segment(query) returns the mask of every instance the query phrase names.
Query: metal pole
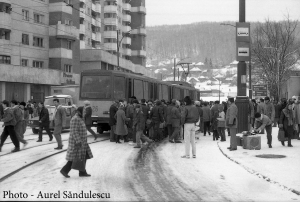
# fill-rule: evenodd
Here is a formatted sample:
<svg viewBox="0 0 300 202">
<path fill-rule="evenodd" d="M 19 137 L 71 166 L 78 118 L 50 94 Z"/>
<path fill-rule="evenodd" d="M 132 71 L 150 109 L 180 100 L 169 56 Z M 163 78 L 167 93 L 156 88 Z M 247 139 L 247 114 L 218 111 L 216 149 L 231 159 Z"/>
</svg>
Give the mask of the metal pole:
<svg viewBox="0 0 300 202">
<path fill-rule="evenodd" d="M 119 64 L 119 30 L 117 30 L 117 69 L 119 70 L 120 69 Z"/>
<path fill-rule="evenodd" d="M 277 83 L 278 93 L 278 102 L 280 99 L 280 75 L 279 77 L 280 72 L 279 57 L 279 52 L 277 47 L 276 50 L 277 54 L 276 52 L 277 56 L 277 77 L 278 85 Z"/>
<path fill-rule="evenodd" d="M 220 79 L 219 82 L 219 103 L 220 101 L 220 87 L 221 83 L 220 85 Z"/>
<path fill-rule="evenodd" d="M 176 63 L 176 58 L 174 58 L 174 67 L 173 72 L 174 80 L 175 82 L 175 77 L 176 69 L 175 71 Z"/>
<path fill-rule="evenodd" d="M 178 82 L 179 80 L 179 67 L 178 69 Z"/>
</svg>

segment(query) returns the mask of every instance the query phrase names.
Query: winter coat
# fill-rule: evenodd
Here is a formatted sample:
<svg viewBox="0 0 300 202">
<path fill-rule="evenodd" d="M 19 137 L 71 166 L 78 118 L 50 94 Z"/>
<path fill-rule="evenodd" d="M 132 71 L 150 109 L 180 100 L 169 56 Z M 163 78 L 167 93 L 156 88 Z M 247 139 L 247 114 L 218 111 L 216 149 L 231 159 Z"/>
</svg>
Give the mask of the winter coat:
<svg viewBox="0 0 300 202">
<path fill-rule="evenodd" d="M 174 106 L 175 108 L 175 105 L 173 104 L 171 104 L 167 106 L 166 115 L 166 124 L 172 124 L 172 114 L 171 116 L 172 112 L 171 112 Z"/>
<path fill-rule="evenodd" d="M 218 111 L 219 106 L 218 105 L 220 104 L 215 104 L 210 110 L 210 114 L 211 120 L 211 122 L 214 117 L 216 111 L 217 113 Z"/>
<path fill-rule="evenodd" d="M 133 119 L 134 111 L 134 106 L 132 105 L 128 105 L 126 109 L 126 117 L 132 119 Z"/>
<path fill-rule="evenodd" d="M 116 105 L 116 103 L 115 103 L 111 105 L 109 111 L 109 117 L 110 115 L 109 120 L 109 125 L 112 126 L 116 125 L 115 113 L 116 114 L 118 110 L 118 109 Z"/>
<path fill-rule="evenodd" d="M 115 116 L 116 120 L 116 127 L 115 134 L 120 135 L 127 135 L 128 133 L 128 128 L 126 131 L 127 125 L 126 127 L 125 122 L 130 120 L 130 118 L 126 118 L 125 113 L 123 109 L 119 109 L 116 114 Z"/>
<path fill-rule="evenodd" d="M 262 116 L 262 119 L 260 120 L 255 120 L 255 124 L 256 128 L 260 128 L 260 130 L 262 130 L 267 126 L 271 125 L 272 123 L 271 119 L 266 115 L 262 115 L 264 114 L 260 115 Z"/>
<path fill-rule="evenodd" d="M 16 106 L 12 107 L 13 112 L 16 122 L 17 123 L 21 122 L 22 120 L 23 122 L 24 116 L 21 109 L 20 109 L 18 105 L 14 105 Z"/>
<path fill-rule="evenodd" d="M 0 121 L 4 122 L 5 127 L 6 126 L 10 125 L 14 126 L 16 125 L 16 121 L 14 116 L 13 114 L 13 110 L 11 108 L 7 107 L 8 108 L 4 109 L 4 113 L 2 117 L 2 120 Z"/>
<path fill-rule="evenodd" d="M 163 115 L 163 111 L 162 107 L 158 106 L 154 106 L 151 111 L 150 114 L 149 118 L 155 123 L 163 123 L 164 121 Z"/>
<path fill-rule="evenodd" d="M 162 110 L 163 114 L 164 121 L 166 122 L 167 120 L 167 110 L 168 106 L 163 104 L 164 105 L 161 105 Z"/>
<path fill-rule="evenodd" d="M 53 119 L 55 127 L 56 126 L 64 126 L 66 123 L 66 111 L 60 104 L 56 109 L 54 113 L 55 113 Z"/>
<path fill-rule="evenodd" d="M 281 105 L 280 104 L 276 104 L 274 107 L 275 111 L 275 118 L 280 118 L 281 112 Z"/>
<path fill-rule="evenodd" d="M 285 132 L 285 137 L 292 137 L 294 132 L 294 125 L 288 125 L 288 119 L 285 115 L 283 111 L 284 110 L 285 110 L 284 108 L 281 112 L 279 123 L 282 124 L 283 124 L 283 129 Z"/>
<path fill-rule="evenodd" d="M 227 128 L 237 128 L 238 122 L 237 116 L 238 114 L 238 109 L 236 105 L 234 104 L 236 103 L 232 103 L 227 110 L 226 117 L 226 119 L 225 124 Z"/>
<path fill-rule="evenodd" d="M 136 117 L 135 117 L 133 125 L 136 129 L 136 131 L 143 131 L 145 128 L 145 124 L 146 120 L 144 114 L 142 110 L 140 110 L 137 114 L 136 112 Z"/>
<path fill-rule="evenodd" d="M 268 116 L 271 120 L 273 122 L 274 122 L 275 116 L 275 109 L 273 104 L 269 102 L 270 103 L 265 103 L 264 114 Z"/>
<path fill-rule="evenodd" d="M 300 104 L 299 103 L 295 103 L 293 109 L 294 116 L 295 120 L 295 124 L 300 124 Z"/>
<path fill-rule="evenodd" d="M 219 116 L 219 111 L 213 110 L 212 113 L 213 111 L 212 117 L 212 121 L 210 122 L 212 122 L 211 126 L 211 130 L 218 130 L 218 119 L 217 119 Z"/>
<path fill-rule="evenodd" d="M 257 112 L 259 112 L 261 114 L 265 114 L 264 109 L 265 111 L 265 103 L 259 103 L 257 106 Z"/>
<path fill-rule="evenodd" d="M 4 110 L 2 104 L 0 104 L 0 118 L 1 120 L 4 113 Z"/>
<path fill-rule="evenodd" d="M 87 106 L 86 108 L 85 106 L 85 114 L 84 119 L 86 126 L 91 126 L 93 124 L 92 121 L 92 110 L 91 106 Z"/>
<path fill-rule="evenodd" d="M 171 113 L 170 118 L 171 116 L 171 121 L 172 127 L 177 128 L 175 127 L 180 127 L 181 123 L 180 125 L 181 121 L 181 116 L 180 109 L 177 107 L 173 105 L 172 110 L 171 108 Z"/>
<path fill-rule="evenodd" d="M 70 132 L 69 141 L 66 158 L 67 161 L 73 161 L 76 159 L 85 159 L 85 158 L 89 159 L 93 157 L 92 152 L 88 144 L 87 143 L 87 132 L 85 124 L 82 118 L 77 115 L 77 114 L 71 119 L 70 124 Z M 75 146 L 76 143 L 81 143 L 81 147 L 77 149 Z"/>
<path fill-rule="evenodd" d="M 46 107 L 42 107 L 41 110 L 39 118 L 39 121 L 41 121 L 40 125 L 43 126 L 49 126 L 49 121 L 50 123 L 49 116 L 49 112 L 47 108 Z"/>
<path fill-rule="evenodd" d="M 182 119 L 182 123 L 186 124 L 187 123 L 197 123 L 199 121 L 200 115 L 198 109 L 193 105 L 186 105 L 183 112 L 181 119 Z"/>
<path fill-rule="evenodd" d="M 149 116 L 149 112 L 150 108 L 145 104 L 141 104 L 141 106 L 144 116 L 145 120 L 147 120 Z"/>
<path fill-rule="evenodd" d="M 203 116 L 203 122 L 207 122 L 211 120 L 211 116 L 210 109 L 208 106 L 204 106 L 203 108 L 202 106 Z"/>
</svg>

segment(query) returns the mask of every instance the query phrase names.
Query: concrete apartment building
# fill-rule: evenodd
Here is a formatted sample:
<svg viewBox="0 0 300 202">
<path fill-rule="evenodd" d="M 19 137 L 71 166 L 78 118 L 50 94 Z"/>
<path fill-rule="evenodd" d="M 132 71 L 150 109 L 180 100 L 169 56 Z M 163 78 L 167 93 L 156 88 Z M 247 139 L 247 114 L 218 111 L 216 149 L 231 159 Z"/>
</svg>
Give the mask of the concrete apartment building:
<svg viewBox="0 0 300 202">
<path fill-rule="evenodd" d="M 31 0 L 0 0 L 0 100 L 11 100 L 26 101 L 30 100 L 43 101 L 45 96 L 50 95 L 50 87 L 56 85 L 79 84 L 79 74 L 85 67 L 112 70 L 117 70 L 117 37 L 120 42 L 120 55 L 119 64 L 122 71 L 137 72 L 146 75 L 153 75 L 145 67 L 146 56 L 145 47 L 146 32 L 145 27 L 145 0 Z M 85 58 L 81 65 L 80 58 L 82 54 Z M 91 59 L 86 55 L 93 55 L 95 59 Z M 89 52 L 81 52 L 85 50 Z"/>
</svg>

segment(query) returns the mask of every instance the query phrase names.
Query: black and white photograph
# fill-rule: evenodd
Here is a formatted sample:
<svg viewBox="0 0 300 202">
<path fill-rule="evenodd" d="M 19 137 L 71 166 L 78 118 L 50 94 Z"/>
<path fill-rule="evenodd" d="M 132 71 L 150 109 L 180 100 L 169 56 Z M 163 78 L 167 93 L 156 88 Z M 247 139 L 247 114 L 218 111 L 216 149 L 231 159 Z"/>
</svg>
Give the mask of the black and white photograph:
<svg viewBox="0 0 300 202">
<path fill-rule="evenodd" d="M 300 201 L 300 0 L 0 0 L 0 201 L 172 201 L 289 202 Z"/>
</svg>

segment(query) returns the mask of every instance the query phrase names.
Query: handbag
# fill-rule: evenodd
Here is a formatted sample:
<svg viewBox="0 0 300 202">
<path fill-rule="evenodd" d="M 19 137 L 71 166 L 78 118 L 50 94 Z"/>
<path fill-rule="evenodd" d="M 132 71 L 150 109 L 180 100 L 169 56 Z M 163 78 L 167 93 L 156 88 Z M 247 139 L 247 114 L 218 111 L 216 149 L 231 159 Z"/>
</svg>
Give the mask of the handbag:
<svg viewBox="0 0 300 202">
<path fill-rule="evenodd" d="M 225 127 L 225 120 L 218 120 L 217 127 Z"/>
<path fill-rule="evenodd" d="M 285 138 L 285 132 L 281 127 L 278 132 L 278 140 L 281 141 L 286 141 L 287 138 Z"/>
<path fill-rule="evenodd" d="M 84 171 L 85 171 L 85 167 L 86 161 L 85 159 L 80 159 L 78 153 L 79 153 L 79 149 L 77 149 L 76 156 L 75 155 L 75 159 L 76 160 L 72 161 L 72 166 L 71 168 L 75 170 Z"/>
<path fill-rule="evenodd" d="M 126 124 L 124 124 L 124 128 L 126 136 L 128 133 L 128 129 Z"/>
</svg>

